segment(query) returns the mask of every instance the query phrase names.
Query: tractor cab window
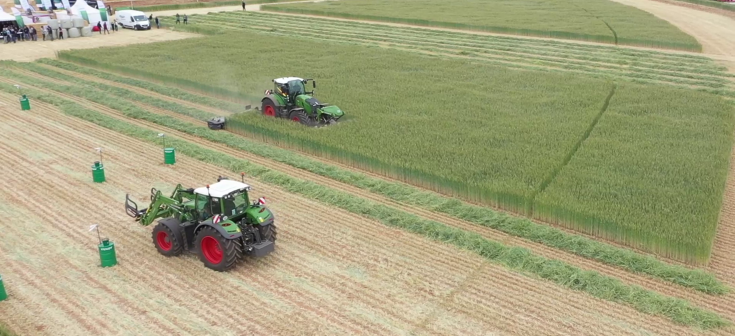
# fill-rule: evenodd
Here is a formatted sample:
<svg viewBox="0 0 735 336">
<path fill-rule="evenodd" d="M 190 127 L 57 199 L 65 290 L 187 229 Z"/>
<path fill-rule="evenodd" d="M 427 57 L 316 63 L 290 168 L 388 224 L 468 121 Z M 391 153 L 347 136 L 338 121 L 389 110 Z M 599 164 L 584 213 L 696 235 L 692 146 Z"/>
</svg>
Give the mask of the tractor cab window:
<svg viewBox="0 0 735 336">
<path fill-rule="evenodd" d="M 232 194 L 224 197 L 223 199 L 224 211 L 223 215 L 233 216 L 242 212 L 247 206 L 247 202 L 248 202 L 246 193 L 235 193 L 237 194 Z"/>
<path fill-rule="evenodd" d="M 199 211 L 202 220 L 209 218 L 216 214 L 221 214 L 221 209 L 220 202 L 218 198 L 210 198 L 204 195 L 197 195 L 197 207 Z"/>
<path fill-rule="evenodd" d="M 289 99 L 292 103 L 295 102 L 297 96 L 300 95 L 305 94 L 305 88 L 303 82 L 302 82 L 298 80 L 288 81 L 288 86 L 289 90 L 288 95 Z"/>
</svg>

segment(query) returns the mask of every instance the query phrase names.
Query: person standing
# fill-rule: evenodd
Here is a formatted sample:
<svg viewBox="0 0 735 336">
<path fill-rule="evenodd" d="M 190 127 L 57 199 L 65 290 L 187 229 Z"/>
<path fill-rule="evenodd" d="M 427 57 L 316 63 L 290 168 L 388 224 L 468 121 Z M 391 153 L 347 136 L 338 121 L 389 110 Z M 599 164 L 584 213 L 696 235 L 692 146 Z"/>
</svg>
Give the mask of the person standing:
<svg viewBox="0 0 735 336">
<path fill-rule="evenodd" d="M 180 16 L 177 12 L 176 17 L 176 22 L 174 23 L 179 24 L 180 22 Z"/>
<path fill-rule="evenodd" d="M 30 27 L 30 33 L 32 41 L 37 41 L 37 31 L 34 26 Z"/>
<path fill-rule="evenodd" d="M 185 13 L 184 16 L 183 24 L 184 22 L 184 24 L 188 24 L 188 17 Z"/>
<path fill-rule="evenodd" d="M 107 34 L 111 34 L 110 33 L 108 29 L 107 22 L 104 22 L 103 25 L 104 32 Z"/>
<path fill-rule="evenodd" d="M 46 35 L 47 29 L 46 27 L 48 26 L 44 26 L 40 29 L 42 30 L 42 35 L 43 41 L 46 41 Z"/>
<path fill-rule="evenodd" d="M 246 11 L 246 1 L 244 0 L 242 1 L 242 5 L 243 11 Z"/>
<path fill-rule="evenodd" d="M 31 41 L 30 30 L 28 26 L 24 26 L 26 27 L 23 27 L 23 32 L 25 42 L 26 41 Z"/>
<path fill-rule="evenodd" d="M 160 29 L 159 17 L 155 17 L 155 23 L 157 27 L 157 29 Z"/>
<path fill-rule="evenodd" d="M 103 33 L 102 28 L 101 22 L 98 21 L 97 26 L 98 29 L 100 34 L 102 34 Z"/>
<path fill-rule="evenodd" d="M 60 27 L 58 30 L 59 34 L 58 32 L 59 36 L 58 39 L 60 40 L 64 39 L 63 33 L 64 31 L 64 29 Z"/>
</svg>

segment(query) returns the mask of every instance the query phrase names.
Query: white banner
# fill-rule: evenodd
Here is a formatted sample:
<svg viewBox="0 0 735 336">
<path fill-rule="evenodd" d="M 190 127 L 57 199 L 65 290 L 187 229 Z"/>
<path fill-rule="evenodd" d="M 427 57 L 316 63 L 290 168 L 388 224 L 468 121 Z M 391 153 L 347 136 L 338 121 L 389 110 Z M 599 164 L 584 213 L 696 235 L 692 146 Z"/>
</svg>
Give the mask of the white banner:
<svg viewBox="0 0 735 336">
<path fill-rule="evenodd" d="M 65 9 L 70 9 L 71 7 L 70 2 L 69 4 L 69 0 L 62 0 L 62 3 Z"/>
<path fill-rule="evenodd" d="M 46 10 L 48 10 L 52 8 L 52 4 L 51 0 L 42 0 L 43 5 Z"/>
<path fill-rule="evenodd" d="M 27 11 L 29 8 L 32 9 L 31 5 L 29 4 L 28 0 L 20 0 L 21 8 L 24 10 L 22 11 Z"/>
</svg>

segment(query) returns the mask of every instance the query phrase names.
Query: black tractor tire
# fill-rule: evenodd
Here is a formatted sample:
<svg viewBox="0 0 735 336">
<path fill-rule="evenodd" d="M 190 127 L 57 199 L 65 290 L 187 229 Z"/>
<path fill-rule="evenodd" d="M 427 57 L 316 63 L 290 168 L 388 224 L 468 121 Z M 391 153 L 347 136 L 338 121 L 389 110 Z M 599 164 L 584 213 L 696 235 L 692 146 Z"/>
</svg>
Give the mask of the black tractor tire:
<svg viewBox="0 0 735 336">
<path fill-rule="evenodd" d="M 308 116 L 304 110 L 298 109 L 300 110 L 295 110 L 291 111 L 289 115 L 289 119 L 296 122 L 299 122 L 304 125 L 309 126 L 316 126 L 317 122 Z"/>
<path fill-rule="evenodd" d="M 278 108 L 275 104 L 271 99 L 264 99 L 262 102 L 262 114 L 266 116 L 273 117 L 278 117 L 279 112 Z"/>
<path fill-rule="evenodd" d="M 198 231 L 196 235 L 195 242 L 196 249 L 200 259 L 206 267 L 216 271 L 223 272 L 232 269 L 243 256 L 243 248 L 240 239 L 226 239 L 214 228 L 207 226 Z"/>
<path fill-rule="evenodd" d="M 276 240 L 277 234 L 277 228 L 274 223 L 266 226 L 262 226 L 259 228 L 260 232 L 261 240 L 269 240 L 273 242 L 277 241 Z"/>
<path fill-rule="evenodd" d="M 176 237 L 170 228 L 160 222 L 153 230 L 152 235 L 152 240 L 158 251 L 161 254 L 168 257 L 176 256 L 180 255 L 183 251 L 183 246 L 179 240 L 177 236 Z"/>
</svg>

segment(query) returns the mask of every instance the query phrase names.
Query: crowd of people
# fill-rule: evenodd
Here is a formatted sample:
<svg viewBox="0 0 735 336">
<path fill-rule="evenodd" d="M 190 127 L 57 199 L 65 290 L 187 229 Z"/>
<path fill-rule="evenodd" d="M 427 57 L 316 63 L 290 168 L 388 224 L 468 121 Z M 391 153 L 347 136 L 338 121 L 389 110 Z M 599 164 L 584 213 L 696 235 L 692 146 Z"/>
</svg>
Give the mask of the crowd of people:
<svg viewBox="0 0 735 336">
<path fill-rule="evenodd" d="M 17 41 L 37 41 L 37 31 L 34 27 L 30 27 L 26 26 L 21 28 L 16 25 L 3 27 L 1 34 L 5 44 L 10 43 L 17 43 Z"/>
<path fill-rule="evenodd" d="M 12 43 L 16 43 L 19 41 L 38 41 L 38 32 L 36 28 L 32 26 L 28 26 L 20 27 L 16 24 L 3 27 L 0 36 L 3 40 L 5 44 Z M 113 22 L 99 22 L 93 26 L 93 31 L 97 31 L 101 34 L 110 34 L 110 32 L 118 31 L 119 28 L 114 19 Z M 41 28 L 42 40 L 44 41 L 48 40 L 52 41 L 57 38 L 60 40 L 65 38 L 63 29 L 59 29 L 56 37 L 53 30 L 50 26 L 46 25 Z"/>
</svg>

